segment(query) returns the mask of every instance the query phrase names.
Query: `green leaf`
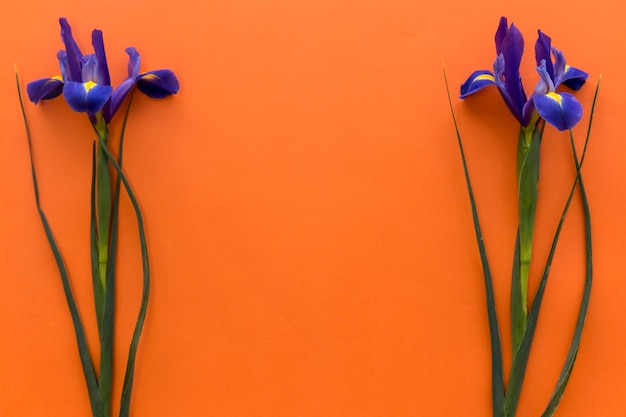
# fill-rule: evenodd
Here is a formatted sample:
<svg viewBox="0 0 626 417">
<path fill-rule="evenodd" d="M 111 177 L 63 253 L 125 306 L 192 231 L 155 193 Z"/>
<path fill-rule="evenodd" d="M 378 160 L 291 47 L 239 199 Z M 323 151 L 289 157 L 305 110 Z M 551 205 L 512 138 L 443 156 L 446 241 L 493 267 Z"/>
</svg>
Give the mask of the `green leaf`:
<svg viewBox="0 0 626 417">
<path fill-rule="evenodd" d="M 72 292 L 68 274 L 62 256 L 40 202 L 37 180 L 33 157 L 32 141 L 23 103 L 18 75 L 16 70 L 16 79 L 18 95 L 25 126 L 31 167 L 31 172 L 37 209 L 41 219 L 47 239 L 54 256 L 61 279 L 64 292 L 72 320 L 79 352 L 80 359 L 86 381 L 92 414 L 93 417 L 105 417 L 103 407 L 98 390 L 98 384 L 89 352 L 85 334 L 77 307 Z"/>
<path fill-rule="evenodd" d="M 451 100 L 446 74 L 444 69 L 444 78 L 447 94 L 461 156 L 466 184 L 469 196 L 471 207 L 475 233 L 483 269 L 484 282 L 486 293 L 487 308 L 490 334 L 492 373 L 492 405 L 494 417 L 505 417 L 503 369 L 500 337 L 496 311 L 494 295 L 491 274 L 475 201 L 462 142 Z"/>
<path fill-rule="evenodd" d="M 586 142 L 579 165 L 577 159 L 573 148 L 577 171 L 577 175 L 570 191 L 555 233 L 544 271 L 528 316 L 527 326 L 518 351 L 514 357 L 509 384 L 506 391 L 505 402 L 507 416 L 513 417 L 516 411 L 536 326 L 542 301 L 550 270 L 562 228 L 573 197 L 581 179 L 580 171 L 586 150 L 587 144 Z M 586 202 L 586 196 L 582 187 L 583 202 L 586 221 L 587 268 L 584 293 L 578 320 L 573 341 L 560 377 L 547 409 L 541 417 L 550 416 L 556 408 L 565 388 L 574 363 L 583 326 L 591 287 L 591 227 L 588 216 L 588 208 Z M 587 142 L 589 137 L 588 133 Z"/>
<path fill-rule="evenodd" d="M 129 350 L 127 364 L 120 405 L 120 417 L 129 417 L 130 403 L 134 378 L 134 372 L 136 357 L 138 346 L 146 316 L 149 298 L 150 286 L 150 276 L 147 246 L 143 219 L 138 202 L 120 165 L 110 151 L 106 143 L 101 143 L 101 148 L 114 168 L 118 177 L 118 186 L 120 180 L 128 195 L 136 215 L 139 235 L 142 259 L 143 279 L 142 295 L 140 307 Z M 123 146 L 123 140 L 130 107 L 132 103 L 132 95 L 131 95 L 124 119 L 120 141 L 120 163 Z M 116 198 L 118 198 L 120 186 L 116 187 Z"/>
<path fill-rule="evenodd" d="M 570 377 L 577 355 L 588 308 L 591 291 L 593 274 L 592 251 L 592 233 L 589 206 L 580 170 L 585 156 L 591 130 L 598 92 L 600 84 L 599 78 L 595 91 L 591 109 L 587 133 L 583 150 L 580 161 L 578 160 L 572 134 L 570 130 L 570 141 L 574 160 L 576 167 L 579 186 L 583 208 L 585 227 L 586 265 L 585 281 L 577 320 L 571 344 L 560 375 L 552 395 L 542 417 L 551 417 L 554 413 L 562 397 Z"/>
</svg>

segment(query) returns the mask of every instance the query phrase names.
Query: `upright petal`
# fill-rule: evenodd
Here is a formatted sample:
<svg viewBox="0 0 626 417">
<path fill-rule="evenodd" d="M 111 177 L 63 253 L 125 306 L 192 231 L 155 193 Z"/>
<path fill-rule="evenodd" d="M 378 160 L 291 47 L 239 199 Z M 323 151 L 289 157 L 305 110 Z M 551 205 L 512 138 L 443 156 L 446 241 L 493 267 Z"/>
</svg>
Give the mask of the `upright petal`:
<svg viewBox="0 0 626 417">
<path fill-rule="evenodd" d="M 34 81 L 27 84 L 27 94 L 31 102 L 37 104 L 40 100 L 51 99 L 57 97 L 62 93 L 64 84 L 62 79 L 59 75 L 55 77 L 45 78 Z"/>
<path fill-rule="evenodd" d="M 519 71 L 521 60 L 523 54 L 524 44 L 523 37 L 520 31 L 516 27 L 512 23 L 502 43 L 502 54 L 504 57 L 504 85 L 511 101 L 512 110 L 515 116 L 518 120 L 522 120 L 522 109 L 526 101 L 526 96 L 524 92 Z"/>
<path fill-rule="evenodd" d="M 67 75 L 68 79 L 72 81 L 81 82 L 81 63 L 82 55 L 74 39 L 73 38 L 71 28 L 65 18 L 60 18 L 61 32 L 61 36 L 66 48 L 67 60 L 67 69 L 69 70 Z"/>
<path fill-rule="evenodd" d="M 113 116 L 117 111 L 128 94 L 136 82 L 139 73 L 140 61 L 140 56 L 134 47 L 128 47 L 125 52 L 129 55 L 128 72 L 128 77 L 116 88 L 111 97 L 111 101 L 103 111 L 104 118 L 106 122 L 109 122 Z"/>
<path fill-rule="evenodd" d="M 555 78 L 555 73 L 553 67 L 551 53 L 552 53 L 551 42 L 551 38 L 543 33 L 539 29 L 538 34 L 538 38 L 535 44 L 535 54 L 537 66 L 541 65 L 542 59 L 546 64 L 546 69 L 552 80 L 556 79 Z"/>
<path fill-rule="evenodd" d="M 506 17 L 501 17 L 498 28 L 495 35 L 496 55 L 500 55 L 502 52 L 502 47 L 503 43 L 508 31 L 508 22 Z"/>
<path fill-rule="evenodd" d="M 153 98 L 163 98 L 178 92 L 179 88 L 179 83 L 174 73 L 170 70 L 166 69 L 151 71 L 140 75 L 137 79 L 137 88 L 143 93 Z"/>
<path fill-rule="evenodd" d="M 541 60 L 539 66 L 535 68 L 540 76 L 540 78 L 533 94 L 536 95 L 546 94 L 549 92 L 555 92 L 556 87 L 550 75 L 547 70 L 547 65 L 545 60 Z"/>
<path fill-rule="evenodd" d="M 97 114 L 103 107 L 112 94 L 113 89 L 111 86 L 99 85 L 91 81 L 85 83 L 71 82 L 66 83 L 63 89 L 64 96 L 68 104 L 74 111 L 81 112 L 86 112 L 90 114 Z"/>
<path fill-rule="evenodd" d="M 561 51 L 557 50 L 556 48 L 552 48 L 552 52 L 556 58 L 555 65 L 555 82 L 556 86 L 563 84 L 574 90 L 580 89 L 588 77 L 588 74 L 576 68 L 572 67 L 567 64 L 564 56 Z"/>
<path fill-rule="evenodd" d="M 57 57 L 59 61 L 59 64 L 61 72 L 61 76 L 64 82 L 65 82 L 69 81 L 67 77 L 69 72 L 67 53 L 63 50 L 61 50 L 57 53 Z"/>
<path fill-rule="evenodd" d="M 95 75 L 97 63 L 97 59 L 94 54 L 90 54 L 83 57 L 84 62 L 81 69 L 81 78 L 82 82 L 86 82 L 91 81 L 95 82 L 97 84 L 101 84 L 96 81 Z"/>
<path fill-rule="evenodd" d="M 497 87 L 507 106 L 515 118 L 519 121 L 521 125 L 526 125 L 523 112 L 524 103 L 520 104 L 517 100 L 514 99 L 507 88 L 506 79 L 506 64 L 504 55 L 502 52 L 496 59 L 494 63 L 494 79 Z M 524 101 L 525 103 L 525 94 L 524 96 Z M 521 84 L 521 78 L 520 80 L 520 86 Z"/>
<path fill-rule="evenodd" d="M 95 55 L 97 59 L 96 63 L 97 63 L 94 74 L 94 81 L 99 84 L 104 85 L 109 85 L 111 84 L 104 46 L 102 32 L 99 30 L 94 30 L 92 33 L 92 44 L 94 48 Z"/>
</svg>

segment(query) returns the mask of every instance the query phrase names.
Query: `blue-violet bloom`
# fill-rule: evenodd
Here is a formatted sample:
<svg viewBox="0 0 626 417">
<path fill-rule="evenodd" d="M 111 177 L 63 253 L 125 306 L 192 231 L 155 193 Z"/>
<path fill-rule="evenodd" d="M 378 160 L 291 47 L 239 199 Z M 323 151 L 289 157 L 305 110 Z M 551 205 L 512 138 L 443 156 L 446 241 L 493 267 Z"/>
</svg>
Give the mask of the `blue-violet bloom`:
<svg viewBox="0 0 626 417">
<path fill-rule="evenodd" d="M 534 125 L 542 118 L 559 130 L 568 130 L 575 126 L 582 116 L 582 106 L 572 94 L 564 92 L 557 92 L 556 89 L 562 84 L 574 90 L 581 88 L 589 74 L 567 64 L 562 52 L 551 46 L 551 38 L 539 31 L 535 47 L 535 56 L 540 79 L 531 96 L 527 99 L 521 80 L 519 69 L 524 47 L 523 35 L 512 23 L 509 28 L 506 18 L 502 16 L 495 38 L 497 56 L 493 66 L 495 71 L 481 70 L 475 71 L 461 87 L 461 95 L 462 99 L 490 85 L 496 86 L 510 111 L 524 128 Z"/>
<path fill-rule="evenodd" d="M 66 49 L 58 52 L 57 56 L 60 66 L 61 75 L 40 79 L 27 84 L 27 92 L 30 100 L 36 104 L 41 100 L 51 99 L 63 94 L 68 104 L 74 111 L 87 113 L 94 123 L 99 116 L 107 123 L 111 120 L 130 91 L 136 85 L 141 92 L 153 98 L 162 98 L 178 92 L 179 88 L 178 80 L 172 71 L 167 69 L 139 73 L 140 57 L 136 49 L 132 47 L 127 48 L 125 52 L 129 55 L 128 76 L 115 90 L 111 85 L 104 46 L 102 33 L 99 29 L 92 32 L 92 43 L 94 50 L 93 54 L 83 55 L 73 37 L 70 25 L 65 18 L 60 18 L 61 37 Z"/>
</svg>

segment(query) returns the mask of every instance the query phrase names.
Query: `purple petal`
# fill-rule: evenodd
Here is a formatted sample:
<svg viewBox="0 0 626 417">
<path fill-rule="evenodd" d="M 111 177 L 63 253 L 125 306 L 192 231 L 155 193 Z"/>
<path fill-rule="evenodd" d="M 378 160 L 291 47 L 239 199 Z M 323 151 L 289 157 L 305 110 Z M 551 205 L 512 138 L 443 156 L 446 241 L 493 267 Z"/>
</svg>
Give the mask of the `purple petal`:
<svg viewBox="0 0 626 417">
<path fill-rule="evenodd" d="M 574 90 L 580 89 L 588 77 L 588 74 L 576 68 L 567 65 L 565 58 L 561 51 L 554 48 L 552 50 L 556 58 L 555 68 L 556 76 L 555 82 L 556 86 L 563 84 Z"/>
<path fill-rule="evenodd" d="M 80 112 L 86 112 L 91 114 L 95 114 L 99 112 L 110 97 L 112 93 L 113 89 L 111 86 L 99 85 L 92 82 L 85 83 L 69 82 L 64 85 L 63 92 L 68 105 L 75 111 Z"/>
<path fill-rule="evenodd" d="M 61 75 L 64 82 L 68 81 L 67 75 L 69 71 L 68 64 L 67 54 L 65 50 L 60 50 L 57 54 L 57 59 L 58 57 L 61 73 Z"/>
<path fill-rule="evenodd" d="M 574 96 L 568 93 L 560 93 L 550 92 L 544 95 L 538 95 L 534 96 L 534 101 L 538 114 L 549 123 L 561 131 L 573 128 L 581 118 L 583 110 L 581 105 Z"/>
<path fill-rule="evenodd" d="M 501 48 L 504 59 L 504 86 L 510 98 L 510 108 L 516 118 L 521 121 L 522 119 L 522 109 L 527 100 L 523 88 L 519 71 L 524 45 L 523 37 L 520 31 L 512 23 L 502 42 Z"/>
<path fill-rule="evenodd" d="M 163 98 L 178 92 L 179 88 L 179 82 L 174 74 L 171 70 L 163 69 L 162 70 L 150 71 L 139 76 L 137 80 L 137 88 L 143 93 L 153 98 Z"/>
<path fill-rule="evenodd" d="M 83 57 L 83 62 L 81 70 L 81 78 L 82 82 L 94 81 L 97 84 L 101 84 L 96 81 L 95 76 L 96 69 L 97 63 L 97 59 L 94 54 L 90 54 Z"/>
<path fill-rule="evenodd" d="M 570 66 L 566 66 L 565 70 L 561 83 L 573 90 L 579 90 L 583 86 L 586 81 L 588 77 L 587 73 L 576 68 Z"/>
<path fill-rule="evenodd" d="M 540 76 L 540 79 L 534 91 L 534 94 L 537 95 L 547 94 L 549 92 L 555 92 L 556 87 L 551 77 L 547 70 L 546 61 L 542 60 L 539 65 L 536 69 Z"/>
<path fill-rule="evenodd" d="M 66 48 L 67 59 L 68 79 L 71 81 L 81 82 L 81 63 L 82 55 L 72 35 L 71 28 L 65 18 L 60 18 L 61 32 L 61 36 Z"/>
<path fill-rule="evenodd" d="M 554 80 L 555 78 L 555 73 L 553 67 L 551 54 L 552 50 L 551 45 L 551 38 L 543 33 L 539 29 L 538 34 L 538 38 L 535 45 L 535 54 L 537 66 L 541 65 L 543 59 L 546 63 L 546 69 L 551 79 Z"/>
<path fill-rule="evenodd" d="M 496 55 L 500 55 L 502 52 L 502 46 L 506 35 L 508 31 L 508 23 L 506 17 L 501 17 L 498 28 L 495 35 Z"/>
<path fill-rule="evenodd" d="M 113 116 L 117 111 L 128 94 L 136 82 L 139 71 L 140 61 L 140 56 L 134 47 L 130 47 L 125 50 L 129 56 L 128 71 L 128 77 L 116 88 L 111 97 L 110 105 L 107 106 L 104 110 L 104 118 L 106 122 L 109 122 Z"/>
<path fill-rule="evenodd" d="M 460 91 L 461 95 L 460 98 L 463 99 L 472 94 L 484 88 L 489 85 L 494 85 L 494 75 L 490 71 L 484 70 L 478 70 L 471 74 L 469 78 L 461 86 Z"/>
<path fill-rule="evenodd" d="M 506 69 L 505 58 L 503 54 L 500 54 L 494 63 L 494 72 L 495 76 L 494 79 L 497 87 L 507 106 L 513 115 L 522 125 L 526 125 L 524 117 L 523 108 L 525 101 L 521 105 L 514 100 L 507 89 L 507 86 L 504 80 L 506 79 L 505 71 Z"/>
<path fill-rule="evenodd" d="M 97 84 L 106 85 L 110 85 L 110 77 L 106 57 L 103 40 L 103 36 L 101 30 L 94 30 L 92 33 L 92 44 L 94 48 L 96 59 L 97 57 L 96 64 L 97 63 L 94 74 L 94 80 Z"/>
<path fill-rule="evenodd" d="M 34 81 L 27 84 L 27 93 L 30 101 L 36 104 L 41 100 L 51 99 L 57 97 L 62 93 L 64 84 L 61 77 L 53 77 L 51 78 L 45 78 Z"/>
</svg>

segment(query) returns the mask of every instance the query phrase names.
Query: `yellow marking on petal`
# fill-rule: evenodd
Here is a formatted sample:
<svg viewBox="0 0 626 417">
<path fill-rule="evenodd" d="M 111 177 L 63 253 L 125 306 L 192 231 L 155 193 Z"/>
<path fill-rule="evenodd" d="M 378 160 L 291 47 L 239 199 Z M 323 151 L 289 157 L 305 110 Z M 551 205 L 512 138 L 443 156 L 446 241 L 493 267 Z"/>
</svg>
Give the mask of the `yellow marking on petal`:
<svg viewBox="0 0 626 417">
<path fill-rule="evenodd" d="M 158 79 L 158 77 L 156 75 L 152 74 L 147 74 L 144 76 L 140 78 L 145 79 L 149 79 L 147 80 L 154 79 Z"/>
<path fill-rule="evenodd" d="M 472 81 L 474 82 L 482 80 L 489 80 L 493 82 L 495 82 L 495 81 L 493 76 L 489 74 L 483 74 L 478 76 Z"/>
<path fill-rule="evenodd" d="M 56 75 L 50 78 L 52 78 L 52 79 L 60 81 L 63 81 L 63 79 L 60 75 Z"/>
<path fill-rule="evenodd" d="M 97 85 L 94 81 L 90 81 L 83 83 L 86 93 L 87 92 L 88 92 L 94 87 Z"/>
<path fill-rule="evenodd" d="M 560 107 L 562 104 L 562 97 L 558 94 L 554 92 L 549 92 L 545 95 L 548 97 L 556 101 L 559 105 Z"/>
<path fill-rule="evenodd" d="M 564 72 L 565 73 L 570 69 L 570 65 L 566 64 L 565 63 Z"/>
</svg>

